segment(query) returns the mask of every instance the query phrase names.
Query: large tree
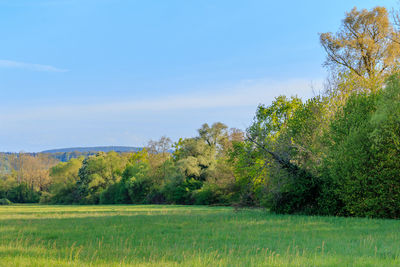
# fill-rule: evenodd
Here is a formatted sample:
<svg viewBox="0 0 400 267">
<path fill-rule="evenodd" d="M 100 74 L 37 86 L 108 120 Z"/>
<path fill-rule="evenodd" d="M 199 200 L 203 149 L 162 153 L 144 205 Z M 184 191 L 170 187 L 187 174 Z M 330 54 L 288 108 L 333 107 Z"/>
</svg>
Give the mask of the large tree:
<svg viewBox="0 0 400 267">
<path fill-rule="evenodd" d="M 327 54 L 325 65 L 329 67 L 342 79 L 344 75 L 347 79 L 350 77 L 357 82 L 355 86 L 357 90 L 364 90 L 368 91 L 380 88 L 385 78 L 398 69 L 398 63 L 400 55 L 400 44 L 394 40 L 396 33 L 391 22 L 390 22 L 387 10 L 383 7 L 376 7 L 369 11 L 365 9 L 359 10 L 355 8 L 346 14 L 339 31 L 334 34 L 329 32 L 320 34 L 320 41 Z"/>
</svg>

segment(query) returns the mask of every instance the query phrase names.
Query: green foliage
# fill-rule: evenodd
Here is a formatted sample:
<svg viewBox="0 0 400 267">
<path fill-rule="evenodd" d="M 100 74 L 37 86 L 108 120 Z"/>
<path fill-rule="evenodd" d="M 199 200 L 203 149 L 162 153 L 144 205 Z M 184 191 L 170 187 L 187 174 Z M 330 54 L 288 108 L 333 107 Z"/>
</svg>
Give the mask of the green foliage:
<svg viewBox="0 0 400 267">
<path fill-rule="evenodd" d="M 11 201 L 6 198 L 0 198 L 0 205 L 10 205 L 13 203 Z"/>
<path fill-rule="evenodd" d="M 282 134 L 282 130 L 286 127 L 288 121 L 302 104 L 302 100 L 297 97 L 288 98 L 285 96 L 279 96 L 268 106 L 260 105 L 257 109 L 253 124 L 248 128 L 248 134 L 252 136 L 257 139 L 260 143 L 269 144 L 277 140 L 280 135 Z"/>
<path fill-rule="evenodd" d="M 148 178 L 149 168 L 149 164 L 145 162 L 141 162 L 136 164 L 131 164 L 126 167 L 123 173 L 123 181 L 124 185 L 127 190 L 131 203 L 137 204 L 146 203 L 146 197 L 150 192 L 153 185 L 151 180 Z"/>
<path fill-rule="evenodd" d="M 42 191 L 39 201 L 40 204 L 52 204 L 53 202 L 53 195 L 51 193 L 44 191 L 43 193 Z"/>
<path fill-rule="evenodd" d="M 148 203 L 147 198 L 148 194 L 149 195 L 153 185 L 151 180 L 146 178 L 142 179 L 131 179 L 127 185 L 128 192 L 131 202 L 135 204 L 141 204 Z"/>
<path fill-rule="evenodd" d="M 76 193 L 77 182 L 79 179 L 78 173 L 80 168 L 82 167 L 83 157 L 77 158 L 78 159 L 73 158 L 67 162 L 61 162 L 55 166 L 50 169 L 50 177 L 52 180 L 50 187 L 49 194 L 45 194 L 44 203 L 60 204 L 64 204 L 75 203 L 78 197 Z"/>
<path fill-rule="evenodd" d="M 20 184 L 13 187 L 7 192 L 6 197 L 8 199 L 14 203 L 35 203 L 39 202 L 40 196 L 40 192 L 36 191 L 30 187 L 25 183 Z"/>
<path fill-rule="evenodd" d="M 128 194 L 128 191 L 124 183 L 120 182 L 118 182 L 107 187 L 105 190 L 101 192 L 99 200 L 100 204 L 130 204 L 131 202 L 130 198 Z"/>
<path fill-rule="evenodd" d="M 174 157 L 176 164 L 181 171 L 186 176 L 198 180 L 204 181 L 207 177 L 207 169 L 211 167 L 215 161 L 216 148 L 212 145 L 208 145 L 205 140 L 198 138 L 188 138 L 180 141 L 176 147 L 176 151 L 174 153 Z"/>
<path fill-rule="evenodd" d="M 266 182 L 268 168 L 265 168 L 265 160 L 261 151 L 260 150 L 256 150 L 251 142 L 239 142 L 234 143 L 233 148 L 230 153 L 230 162 L 233 166 L 236 184 L 232 191 L 234 195 L 233 198 L 235 203 L 241 206 L 259 206 L 262 198 L 262 192 Z"/>
<path fill-rule="evenodd" d="M 223 200 L 223 192 L 215 184 L 205 183 L 200 189 L 193 191 L 192 196 L 195 205 L 205 205 L 222 204 L 226 204 L 226 201 Z"/>
<path fill-rule="evenodd" d="M 236 159 L 236 171 L 243 188 L 248 192 L 242 200 L 247 205 L 249 198 L 255 195 L 262 195 L 257 199 L 261 205 L 261 202 L 273 211 L 280 213 L 312 213 L 316 206 L 316 199 L 319 193 L 319 179 L 307 168 L 308 156 L 314 135 L 315 128 L 303 132 L 304 125 L 311 126 L 308 121 L 320 116 L 320 102 L 318 98 L 304 103 L 297 97 L 288 98 L 284 96 L 279 96 L 268 106 L 259 105 L 253 124 L 247 129 L 248 143 L 236 145 L 233 155 Z"/>
<path fill-rule="evenodd" d="M 359 94 L 351 96 L 341 111 L 332 122 L 328 139 L 330 143 L 324 167 L 326 179 L 330 180 L 329 188 L 325 190 L 327 195 L 321 200 L 326 201 L 324 209 L 332 213 L 355 216 L 383 217 L 400 218 L 400 182 L 398 178 L 400 174 L 400 165 L 398 160 L 400 156 L 399 150 L 400 108 L 399 102 L 400 96 L 400 83 L 397 77 L 391 77 L 385 89 L 376 94 Z M 334 204 L 331 198 L 335 199 Z"/>
<path fill-rule="evenodd" d="M 248 141 L 234 145 L 231 155 L 237 182 L 240 187 L 240 203 L 247 205 L 259 202 L 277 213 L 299 213 L 400 218 L 400 183 L 397 178 L 400 174 L 399 154 L 400 148 L 400 83 L 398 77 L 394 76 L 388 80 L 386 87 L 374 93 L 351 93 L 342 107 L 331 110 L 329 98 L 315 97 L 304 103 L 295 98 L 278 97 L 270 106 L 259 106 L 253 123 L 247 131 Z"/>
<path fill-rule="evenodd" d="M 177 204 L 185 204 L 190 202 L 190 194 L 185 186 L 185 179 L 182 175 L 177 173 L 177 174 L 168 178 L 166 183 L 164 187 L 163 188 L 163 194 L 165 197 L 168 203 Z"/>
<path fill-rule="evenodd" d="M 95 156 L 91 156 L 83 160 L 82 166 L 79 170 L 78 174 L 79 178 L 77 182 L 77 194 L 79 202 L 85 204 L 98 204 L 100 200 L 100 194 L 109 186 L 117 182 L 121 179 L 122 172 L 128 160 L 128 159 L 120 156 L 114 152 L 106 153 L 99 153 Z"/>
<path fill-rule="evenodd" d="M 192 178 L 187 178 L 178 172 L 173 176 L 168 178 L 168 179 L 162 190 L 163 193 L 168 203 L 179 204 L 193 204 L 192 192 L 201 188 L 203 183 L 199 181 Z"/>
</svg>

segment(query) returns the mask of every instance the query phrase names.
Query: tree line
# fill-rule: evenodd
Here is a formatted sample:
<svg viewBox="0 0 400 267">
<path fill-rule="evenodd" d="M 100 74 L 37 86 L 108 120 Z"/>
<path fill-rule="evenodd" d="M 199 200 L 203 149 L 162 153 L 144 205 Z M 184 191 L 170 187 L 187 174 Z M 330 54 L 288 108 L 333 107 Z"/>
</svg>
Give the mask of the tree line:
<svg viewBox="0 0 400 267">
<path fill-rule="evenodd" d="M 243 132 L 236 129 L 230 129 L 222 123 L 215 123 L 211 125 L 205 124 L 198 130 L 198 137 L 182 139 L 173 145 L 169 138 L 163 137 L 157 141 L 150 141 L 147 147 L 138 152 L 132 153 L 101 152 L 85 157 L 73 158 L 66 162 L 55 163 L 54 158 L 48 163 L 53 166 L 43 164 L 48 157 L 39 154 L 35 156 L 26 154 L 22 154 L 15 158 L 15 163 L 22 162 L 21 168 L 16 167 L 12 173 L 4 176 L 0 185 L 0 196 L 19 203 L 34 202 L 57 204 L 101 204 L 162 203 L 185 204 L 220 204 L 229 205 L 233 200 L 232 190 L 235 186 L 235 179 L 231 164 L 227 161 L 234 142 L 243 142 Z M 28 159 L 43 171 L 40 176 L 30 177 L 32 168 L 28 164 Z M 170 152 L 172 145 L 175 152 Z M 20 176 L 22 172 L 27 175 Z"/>
<path fill-rule="evenodd" d="M 41 170 L 46 179 L 28 179 L 35 171 L 13 169 L 14 171 L 0 179 L 0 196 L 21 203 L 15 196 L 17 187 L 21 187 L 35 197 L 28 200 L 56 204 L 89 204 L 156 203 L 247 206 L 265 207 L 276 213 L 379 217 L 384 218 L 400 218 L 400 86 L 399 65 L 400 53 L 399 14 L 390 14 L 383 6 L 369 10 L 355 8 L 346 14 L 337 33 L 320 33 L 320 42 L 326 53 L 325 65 L 329 72 L 324 91 L 305 101 L 295 96 L 278 96 L 268 105 L 259 105 L 251 125 L 244 131 L 229 128 L 224 123 L 205 124 L 199 129 L 197 137 L 181 139 L 174 144 L 166 136 L 157 141 L 150 141 L 147 148 L 135 153 L 100 153 L 86 157 L 73 158 L 62 163 L 46 162 Z"/>
</svg>

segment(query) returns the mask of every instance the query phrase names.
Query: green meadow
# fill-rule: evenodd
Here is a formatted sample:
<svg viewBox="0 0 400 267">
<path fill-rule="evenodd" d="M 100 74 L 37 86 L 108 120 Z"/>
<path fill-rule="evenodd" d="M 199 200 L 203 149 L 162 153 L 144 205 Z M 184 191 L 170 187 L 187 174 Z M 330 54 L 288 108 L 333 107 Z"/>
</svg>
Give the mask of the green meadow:
<svg viewBox="0 0 400 267">
<path fill-rule="evenodd" d="M 264 210 L 253 209 L 237 210 L 227 207 L 175 206 L 151 205 L 66 206 L 26 205 L 0 206 L 0 266 L 400 266 L 400 221 L 374 219 L 281 215 L 271 214 Z"/>
</svg>

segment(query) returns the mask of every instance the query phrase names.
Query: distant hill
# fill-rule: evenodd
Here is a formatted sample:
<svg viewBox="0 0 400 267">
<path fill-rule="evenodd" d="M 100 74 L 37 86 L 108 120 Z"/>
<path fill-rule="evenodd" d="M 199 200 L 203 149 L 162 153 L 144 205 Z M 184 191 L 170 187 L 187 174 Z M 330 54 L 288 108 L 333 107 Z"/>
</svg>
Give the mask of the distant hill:
<svg viewBox="0 0 400 267">
<path fill-rule="evenodd" d="M 108 152 L 112 151 L 119 152 L 137 152 L 143 149 L 140 147 L 117 146 L 116 146 L 100 146 L 96 147 L 78 147 L 66 148 L 56 149 L 46 150 L 39 153 L 62 153 L 79 152 L 83 153 L 92 152 Z"/>
<path fill-rule="evenodd" d="M 64 162 L 68 161 L 72 158 L 77 158 L 81 156 L 88 157 L 88 156 L 97 154 L 99 152 L 107 152 L 114 151 L 118 153 L 137 152 L 143 149 L 140 147 L 115 146 L 114 146 L 101 146 L 97 147 L 77 147 L 46 150 L 38 153 L 47 154 L 54 158 Z"/>
</svg>

